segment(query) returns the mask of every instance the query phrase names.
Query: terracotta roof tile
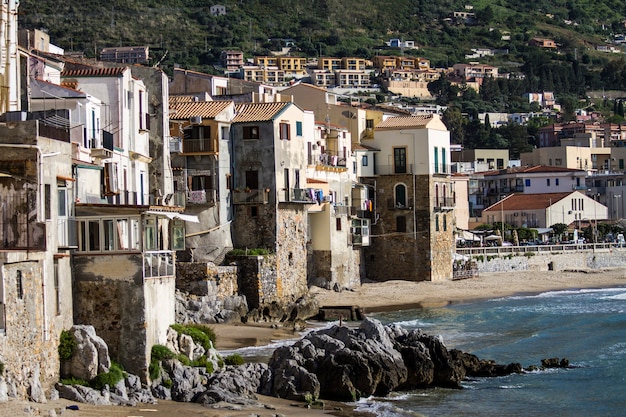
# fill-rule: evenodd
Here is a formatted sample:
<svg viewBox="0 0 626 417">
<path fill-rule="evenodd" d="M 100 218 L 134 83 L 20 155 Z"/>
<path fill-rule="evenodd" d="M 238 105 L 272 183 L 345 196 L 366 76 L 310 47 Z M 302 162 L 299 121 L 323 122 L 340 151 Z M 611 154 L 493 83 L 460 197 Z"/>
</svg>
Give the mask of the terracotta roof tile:
<svg viewBox="0 0 626 417">
<path fill-rule="evenodd" d="M 126 69 L 126 67 L 115 67 L 113 68 L 92 68 L 88 69 L 66 70 L 62 71 L 61 76 L 64 77 L 118 77 L 122 75 Z"/>
<path fill-rule="evenodd" d="M 214 101 L 192 102 L 176 102 L 172 103 L 170 99 L 170 119 L 175 120 L 185 120 L 195 116 L 199 116 L 205 118 L 214 118 L 230 105 L 232 105 L 233 101 Z"/>
<path fill-rule="evenodd" d="M 385 129 L 390 129 L 418 127 L 425 127 L 429 122 L 433 120 L 433 115 L 427 115 L 405 116 L 391 117 L 383 121 L 376 125 L 375 130 Z"/>
<path fill-rule="evenodd" d="M 243 122 L 243 123 L 248 122 L 269 121 L 273 120 L 276 116 L 288 106 L 292 104 L 288 102 L 272 102 L 270 103 L 244 103 L 236 105 L 236 115 L 233 120 L 234 123 Z"/>
<path fill-rule="evenodd" d="M 544 209 L 566 197 L 572 194 L 572 192 L 564 192 L 560 193 L 527 194 L 522 193 L 513 194 L 505 198 L 483 210 L 483 212 L 497 212 L 502 210 L 506 211 L 519 210 L 525 210 Z"/>
</svg>

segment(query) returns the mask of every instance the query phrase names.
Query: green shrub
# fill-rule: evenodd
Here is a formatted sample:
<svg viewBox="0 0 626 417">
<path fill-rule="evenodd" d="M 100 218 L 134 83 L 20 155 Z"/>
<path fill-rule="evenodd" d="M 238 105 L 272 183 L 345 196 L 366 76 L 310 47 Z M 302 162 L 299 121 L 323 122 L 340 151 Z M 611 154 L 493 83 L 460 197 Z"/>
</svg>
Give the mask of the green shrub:
<svg viewBox="0 0 626 417">
<path fill-rule="evenodd" d="M 244 360 L 242 356 L 236 353 L 235 353 L 228 356 L 224 359 L 224 361 L 226 365 L 236 365 L 238 366 L 243 364 Z"/>
<path fill-rule="evenodd" d="M 106 385 L 110 387 L 114 386 L 119 382 L 124 379 L 124 373 L 123 369 L 120 365 L 116 363 L 112 363 L 108 373 L 103 373 L 96 376 L 89 384 L 95 389 L 100 390 Z"/>
<path fill-rule="evenodd" d="M 5 364 L 1 361 L 0 362 L 0 374 L 1 376 L 4 372 L 5 368 Z"/>
<path fill-rule="evenodd" d="M 212 374 L 214 371 L 214 366 L 213 362 L 209 361 L 207 361 L 205 368 L 207 372 L 207 373 Z"/>
<path fill-rule="evenodd" d="M 152 359 L 149 365 L 149 375 L 151 380 L 155 380 L 159 378 L 161 372 L 161 368 L 160 363 L 158 360 Z"/>
<path fill-rule="evenodd" d="M 224 367 L 224 362 L 223 358 L 219 357 L 218 360 L 218 367 L 220 368 Z"/>
<path fill-rule="evenodd" d="M 534 252 L 527 252 L 523 255 L 526 256 L 528 258 L 529 258 L 536 255 L 535 254 Z"/>
<path fill-rule="evenodd" d="M 72 377 L 70 378 L 66 378 L 60 379 L 60 382 L 65 385 L 79 385 L 88 387 L 90 386 L 88 382 L 88 381 L 78 378 Z"/>
<path fill-rule="evenodd" d="M 151 353 L 151 360 L 155 360 L 159 361 L 164 360 L 175 358 L 176 356 L 170 349 L 163 345 L 156 344 L 152 346 Z"/>
<path fill-rule="evenodd" d="M 180 354 L 176 356 L 176 359 L 180 361 L 183 365 L 188 366 L 189 366 L 193 363 L 192 362 L 187 356 L 183 354 Z"/>
<path fill-rule="evenodd" d="M 211 348 L 211 344 L 215 345 L 215 335 L 214 331 L 210 327 L 202 325 L 186 325 L 175 324 L 173 325 L 169 326 L 180 334 L 185 334 L 191 337 L 194 342 L 201 345 L 205 350 L 209 350 Z"/>
<path fill-rule="evenodd" d="M 169 389 L 171 389 L 173 385 L 173 381 L 171 379 L 167 379 L 162 382 L 162 385 Z"/>
<path fill-rule="evenodd" d="M 76 342 L 70 332 L 66 330 L 62 330 L 60 337 L 60 340 L 58 348 L 59 356 L 61 360 L 68 360 L 72 355 L 76 346 Z"/>
</svg>

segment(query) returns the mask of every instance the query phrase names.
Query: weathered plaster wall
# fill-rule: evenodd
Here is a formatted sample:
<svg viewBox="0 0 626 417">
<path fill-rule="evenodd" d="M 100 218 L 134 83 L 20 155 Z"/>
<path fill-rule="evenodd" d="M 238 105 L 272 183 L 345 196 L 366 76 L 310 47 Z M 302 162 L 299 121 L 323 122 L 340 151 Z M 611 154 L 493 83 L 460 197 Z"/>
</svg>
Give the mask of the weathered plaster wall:
<svg viewBox="0 0 626 417">
<path fill-rule="evenodd" d="M 89 324 L 94 326 L 98 335 L 107 342 L 112 358 L 121 363 L 129 372 L 144 376 L 148 360 L 146 356 L 148 327 L 155 325 L 148 322 L 149 317 L 146 310 L 149 306 L 142 277 L 142 258 L 140 254 L 130 254 L 126 256 L 112 256 L 108 255 L 96 256 L 74 256 L 74 318 L 76 324 Z M 174 298 L 172 281 L 172 299 Z"/>
</svg>

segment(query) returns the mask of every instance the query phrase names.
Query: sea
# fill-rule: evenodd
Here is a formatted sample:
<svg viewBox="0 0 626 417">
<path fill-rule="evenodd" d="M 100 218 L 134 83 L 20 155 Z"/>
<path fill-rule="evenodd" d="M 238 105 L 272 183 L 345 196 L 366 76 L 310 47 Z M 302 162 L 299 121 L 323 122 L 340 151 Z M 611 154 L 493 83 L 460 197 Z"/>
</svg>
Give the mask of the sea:
<svg viewBox="0 0 626 417">
<path fill-rule="evenodd" d="M 429 335 L 440 335 L 448 348 L 456 348 L 503 364 L 518 362 L 524 367 L 540 366 L 543 358 L 567 358 L 571 364 L 569 368 L 549 369 L 493 378 L 474 378 L 464 381 L 461 389 L 435 388 L 393 393 L 386 397 L 361 398 L 356 404 L 356 410 L 372 413 L 377 416 L 499 416 L 626 416 L 626 287 L 556 291 L 533 295 L 515 296 L 436 308 L 402 310 L 369 315 L 385 324 L 396 323 L 408 329 L 420 328 Z M 263 354 L 257 350 L 252 350 L 248 355 Z"/>
</svg>

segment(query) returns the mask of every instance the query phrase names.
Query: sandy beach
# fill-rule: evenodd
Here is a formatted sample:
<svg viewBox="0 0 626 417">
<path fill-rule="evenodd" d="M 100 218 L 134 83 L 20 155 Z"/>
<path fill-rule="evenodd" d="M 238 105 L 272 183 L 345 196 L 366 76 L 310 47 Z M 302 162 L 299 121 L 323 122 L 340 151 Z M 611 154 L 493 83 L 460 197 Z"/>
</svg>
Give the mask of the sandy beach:
<svg viewBox="0 0 626 417">
<path fill-rule="evenodd" d="M 315 288 L 311 290 L 321 306 L 358 306 L 366 313 L 371 312 L 424 307 L 434 307 L 521 294 L 534 294 L 555 290 L 626 286 L 626 269 L 611 269 L 599 271 L 566 271 L 498 273 L 491 273 L 464 280 L 439 282 L 419 282 L 391 281 L 376 283 L 365 283 L 355 290 L 337 292 Z M 46 404 L 38 404 L 21 401 L 11 401 L 0 405 L 0 416 L 39 415 L 47 416 L 53 408 L 57 415 L 88 417 L 104 416 L 111 417 L 168 417 L 174 415 L 178 417 L 247 417 L 253 415 L 268 417 L 280 414 L 286 416 L 319 416 L 323 415 L 354 416 L 351 407 L 343 404 L 327 402 L 324 409 L 309 409 L 293 401 L 259 396 L 259 406 L 234 409 L 224 406 L 211 409 L 195 404 L 160 401 L 155 405 L 141 405 L 136 407 L 92 406 L 78 403 L 79 411 L 66 410 L 65 407 L 74 403 L 64 400 L 50 401 Z M 213 326 L 217 335 L 217 349 L 229 350 L 241 347 L 266 345 L 274 341 L 295 338 L 300 335 L 287 327 L 261 324 L 222 324 Z M 30 407 L 32 413 L 25 411 Z"/>
</svg>

